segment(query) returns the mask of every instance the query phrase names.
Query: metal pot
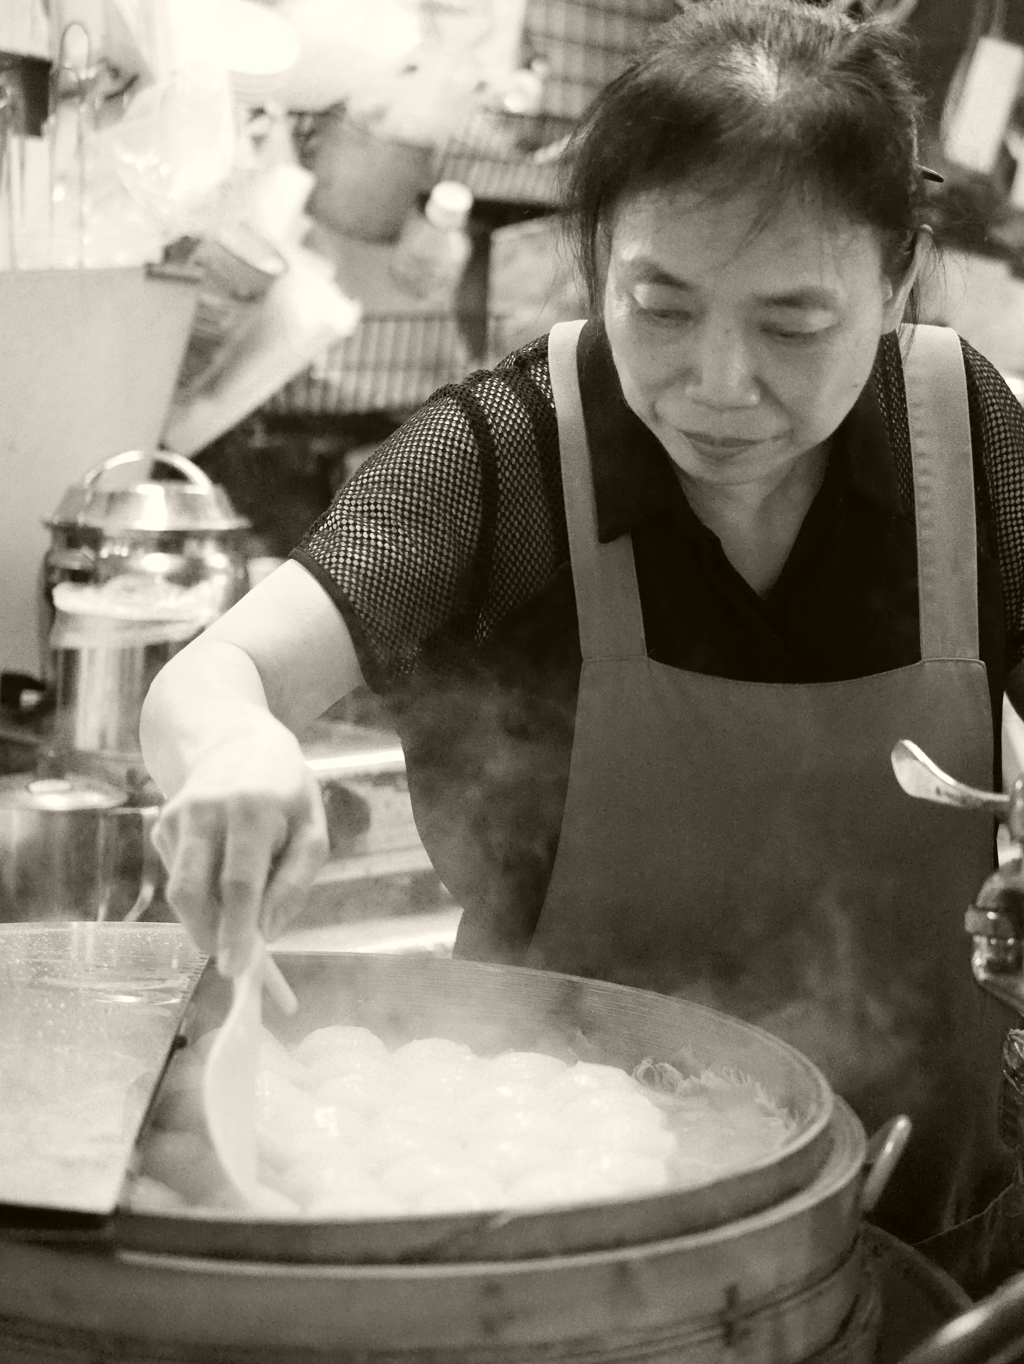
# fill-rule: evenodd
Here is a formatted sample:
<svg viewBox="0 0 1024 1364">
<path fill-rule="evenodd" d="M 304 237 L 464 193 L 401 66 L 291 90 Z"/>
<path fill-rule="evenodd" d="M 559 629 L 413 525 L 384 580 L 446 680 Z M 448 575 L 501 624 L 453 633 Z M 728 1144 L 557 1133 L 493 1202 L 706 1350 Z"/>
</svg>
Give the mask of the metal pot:
<svg viewBox="0 0 1024 1364">
<path fill-rule="evenodd" d="M 160 807 L 127 805 L 125 791 L 84 774 L 53 778 L 22 774 L 0 779 L 0 921 L 137 919 L 149 908 L 163 872 L 150 837 Z"/>
<path fill-rule="evenodd" d="M 48 524 L 53 539 L 44 559 L 41 626 L 46 639 L 46 675 L 56 692 L 56 737 L 61 747 L 91 753 L 137 756 L 139 714 L 146 691 L 159 668 L 209 621 L 237 601 L 248 587 L 244 535 L 249 523 L 235 511 L 225 493 L 192 462 L 171 452 L 128 451 L 104 460 L 67 491 Z M 64 584 L 99 589 L 87 611 L 54 610 L 54 595 Z M 151 475 L 158 464 L 176 473 L 176 480 L 157 480 Z"/>
<path fill-rule="evenodd" d="M 431 147 L 376 136 L 369 128 L 348 117 L 340 105 L 320 115 L 314 135 L 310 168 L 315 174 L 315 184 L 307 205 L 310 216 L 343 235 L 371 242 L 395 242 L 408 215 L 415 209 L 418 195 L 427 191 L 431 184 Z"/>
</svg>

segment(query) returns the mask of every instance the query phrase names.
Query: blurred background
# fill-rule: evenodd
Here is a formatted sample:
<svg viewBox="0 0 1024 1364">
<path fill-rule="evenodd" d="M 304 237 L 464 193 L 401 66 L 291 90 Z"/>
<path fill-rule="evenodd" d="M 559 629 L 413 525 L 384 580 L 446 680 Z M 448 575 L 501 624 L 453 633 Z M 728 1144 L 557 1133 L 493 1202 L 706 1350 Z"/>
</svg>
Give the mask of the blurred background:
<svg viewBox="0 0 1024 1364">
<path fill-rule="evenodd" d="M 579 287 L 559 242 L 557 160 L 572 123 L 647 34 L 688 0 L 1 0 L 0 38 L 0 448 L 5 492 L 0 509 L 0 764 L 9 775 L 106 782 L 106 802 L 150 811 L 160 796 L 149 787 L 134 737 L 141 697 L 159 663 L 275 565 L 381 440 L 433 391 L 583 311 Z M 945 178 L 929 190 L 941 261 L 926 280 L 924 320 L 951 324 L 993 361 L 1024 398 L 1024 4 L 1019 0 L 853 0 L 852 7 L 909 33 L 927 117 L 922 158 Z M 354 697 L 305 737 L 311 759 L 319 762 L 332 823 L 331 918 L 341 882 L 350 914 L 450 908 L 420 849 L 408 805 L 401 753 L 370 696 Z M 127 841 L 129 907 L 159 912 L 159 881 L 135 832 Z M 151 880 L 149 909 L 138 908 L 139 878 Z"/>
</svg>

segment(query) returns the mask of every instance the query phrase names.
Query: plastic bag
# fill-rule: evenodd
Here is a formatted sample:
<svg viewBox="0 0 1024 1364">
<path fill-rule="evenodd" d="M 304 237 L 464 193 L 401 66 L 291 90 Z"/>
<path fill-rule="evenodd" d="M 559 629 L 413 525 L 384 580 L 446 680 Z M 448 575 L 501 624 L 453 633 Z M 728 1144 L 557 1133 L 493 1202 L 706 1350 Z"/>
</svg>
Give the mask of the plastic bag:
<svg viewBox="0 0 1024 1364">
<path fill-rule="evenodd" d="M 219 7 L 202 0 L 155 0 L 152 32 L 161 39 L 151 47 L 154 81 L 132 99 L 122 119 L 106 134 L 121 181 L 133 198 L 159 223 L 166 242 L 185 235 L 200 235 L 217 211 L 217 195 L 234 171 L 238 147 L 234 109 Z"/>
<path fill-rule="evenodd" d="M 318 112 L 343 102 L 351 118 L 372 128 L 378 137 L 426 145 L 444 142 L 460 130 L 475 109 L 503 91 L 521 63 L 520 51 L 526 0 L 449 0 L 443 7 L 425 0 L 282 0 L 277 9 L 293 24 L 300 41 L 300 58 L 281 90 L 281 99 L 291 108 Z"/>
<path fill-rule="evenodd" d="M 184 641 L 197 634 L 221 613 L 222 588 L 217 582 L 203 582 L 187 587 L 139 574 L 124 574 L 101 585 L 60 583 L 53 589 L 53 601 L 56 613 L 50 640 L 51 648 L 125 647 Z"/>
</svg>

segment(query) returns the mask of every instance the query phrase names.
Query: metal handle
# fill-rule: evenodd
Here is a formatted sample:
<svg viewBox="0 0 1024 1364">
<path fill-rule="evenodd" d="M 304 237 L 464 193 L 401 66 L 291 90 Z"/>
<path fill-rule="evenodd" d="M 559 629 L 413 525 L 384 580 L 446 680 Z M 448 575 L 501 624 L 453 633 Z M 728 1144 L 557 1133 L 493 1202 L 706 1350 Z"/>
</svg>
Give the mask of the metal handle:
<svg viewBox="0 0 1024 1364">
<path fill-rule="evenodd" d="M 160 450 L 153 452 L 138 450 L 130 450 L 109 457 L 98 464 L 83 476 L 82 486 L 89 487 L 106 473 L 127 464 L 148 462 L 150 467 L 156 464 L 163 464 L 178 471 L 186 480 L 205 491 L 211 491 L 214 485 L 205 472 L 187 458 L 170 451 Z"/>
<path fill-rule="evenodd" d="M 136 922 L 148 911 L 155 897 L 157 885 L 163 870 L 163 865 L 152 839 L 161 807 L 156 805 L 139 808 L 142 827 L 142 872 L 139 890 L 135 901 L 124 917 L 123 923 Z"/>
<path fill-rule="evenodd" d="M 998 866 L 980 887 L 975 903 L 967 908 L 964 926 L 973 939 L 971 970 L 978 985 L 1024 1018 L 1024 778 L 1017 778 L 1008 796 L 967 786 L 946 775 L 916 744 L 904 739 L 895 745 L 891 754 L 892 767 L 902 789 L 911 796 L 949 806 L 986 811 L 1004 820 L 1011 838 L 1018 845 L 1016 856 Z"/>
<path fill-rule="evenodd" d="M 900 740 L 893 747 L 891 757 L 893 770 L 902 789 L 911 796 L 958 808 L 983 809 L 1005 818 L 1009 811 L 1010 802 L 1005 795 L 973 788 L 957 781 L 943 771 L 912 741 Z"/>
<path fill-rule="evenodd" d="M 912 1133 L 912 1121 L 907 1115 L 900 1115 L 893 1118 L 875 1133 L 869 1141 L 864 1163 L 865 1177 L 860 1196 L 860 1208 L 862 1213 L 867 1214 L 875 1207 L 904 1151 Z"/>
<path fill-rule="evenodd" d="M 1024 1336 L 1024 1273 L 1010 1279 L 991 1296 L 951 1321 L 903 1357 L 902 1364 L 1005 1364 L 1020 1357 L 1022 1340 Z"/>
<path fill-rule="evenodd" d="M 1024 1154 L 1024 1064 L 1024 1031 L 1012 1027 L 1005 1036 L 1002 1049 L 1002 1074 L 998 1099 L 997 1118 L 1000 1138 L 1014 1155 L 1018 1165 L 1018 1179 L 1021 1173 L 1019 1167 Z"/>
</svg>

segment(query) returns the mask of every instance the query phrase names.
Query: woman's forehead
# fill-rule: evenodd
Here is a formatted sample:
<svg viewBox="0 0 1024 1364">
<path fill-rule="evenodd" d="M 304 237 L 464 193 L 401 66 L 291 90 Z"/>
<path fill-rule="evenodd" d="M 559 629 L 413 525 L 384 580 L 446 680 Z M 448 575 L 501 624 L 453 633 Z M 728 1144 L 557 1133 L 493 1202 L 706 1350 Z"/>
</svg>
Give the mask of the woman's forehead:
<svg viewBox="0 0 1024 1364">
<path fill-rule="evenodd" d="M 700 291 L 721 288 L 774 297 L 812 288 L 836 290 L 843 294 L 881 276 L 881 252 L 874 229 L 812 203 L 789 198 L 776 204 L 750 192 L 726 197 L 682 191 L 652 191 L 632 197 L 618 207 L 611 224 L 610 253 L 617 268 L 633 276 L 668 283 L 675 282 Z"/>
</svg>

